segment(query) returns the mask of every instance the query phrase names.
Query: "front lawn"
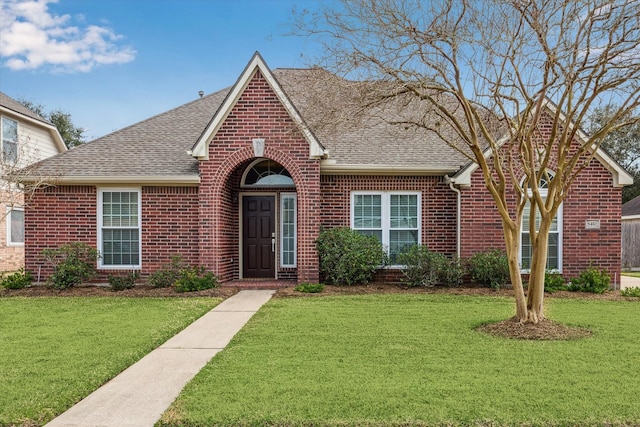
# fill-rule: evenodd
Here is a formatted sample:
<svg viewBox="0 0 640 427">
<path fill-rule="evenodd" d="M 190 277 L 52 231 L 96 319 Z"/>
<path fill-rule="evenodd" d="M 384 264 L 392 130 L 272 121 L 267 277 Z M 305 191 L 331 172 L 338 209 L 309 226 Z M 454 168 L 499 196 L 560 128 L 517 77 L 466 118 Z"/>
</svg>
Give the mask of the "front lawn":
<svg viewBox="0 0 640 427">
<path fill-rule="evenodd" d="M 221 299 L 209 298 L 132 298 L 112 297 L 90 298 L 61 298 L 57 297 L 31 298 L 0 298 L 0 425 L 25 424 L 31 425 L 28 421 L 43 424 L 68 408 L 218 304 Z"/>
<path fill-rule="evenodd" d="M 625 276 L 634 277 L 640 277 L 640 272 L 638 271 L 622 271 L 621 275 Z"/>
<path fill-rule="evenodd" d="M 640 375 L 638 350 L 640 346 L 640 307 L 638 303 L 572 299 L 547 299 L 547 315 L 554 320 L 588 328 L 594 333 L 591 337 L 573 341 L 520 341 L 493 337 L 474 331 L 475 326 L 511 317 L 514 310 L 512 299 L 445 295 L 365 295 L 321 298 L 274 299 L 262 308 L 224 351 L 217 355 L 186 388 L 158 424 L 166 426 L 270 425 L 492 425 L 640 425 Z"/>
</svg>

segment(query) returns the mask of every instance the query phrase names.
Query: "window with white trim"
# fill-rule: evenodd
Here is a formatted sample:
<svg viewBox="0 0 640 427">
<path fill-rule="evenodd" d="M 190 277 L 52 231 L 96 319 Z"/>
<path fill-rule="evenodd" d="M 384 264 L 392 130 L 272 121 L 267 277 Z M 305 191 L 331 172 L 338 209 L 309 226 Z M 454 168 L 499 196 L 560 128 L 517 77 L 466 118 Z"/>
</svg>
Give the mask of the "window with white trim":
<svg viewBox="0 0 640 427">
<path fill-rule="evenodd" d="M 550 271 L 562 272 L 562 249 L 561 245 L 562 237 L 562 204 L 554 218 L 553 218 L 549 234 L 548 249 L 548 255 L 546 269 Z M 525 207 L 522 220 L 520 257 L 521 267 L 523 271 L 527 271 L 531 268 L 532 250 L 529 226 L 531 207 L 529 202 Z M 539 183 L 539 190 L 543 200 L 546 199 L 548 182 L 544 176 Z M 536 209 L 536 230 L 539 230 L 541 219 L 540 213 Z M 549 181 L 553 178 L 553 174 L 549 173 Z"/>
<path fill-rule="evenodd" d="M 353 192 L 351 203 L 351 227 L 362 234 L 374 236 L 380 240 L 388 254 L 391 265 L 395 265 L 397 256 L 406 248 L 420 243 L 421 227 L 421 196 L 419 192 Z"/>
<path fill-rule="evenodd" d="M 137 189 L 100 189 L 98 193 L 98 246 L 100 251 L 99 266 L 105 268 L 135 268 L 141 266 L 141 202 L 141 191 Z"/>
<path fill-rule="evenodd" d="M 24 211 L 22 207 L 7 207 L 6 226 L 7 246 L 24 246 Z"/>
<path fill-rule="evenodd" d="M 296 194 L 283 194 L 281 196 L 280 223 L 280 254 L 281 266 L 290 268 L 296 266 L 296 231 L 297 201 Z"/>
<path fill-rule="evenodd" d="M 2 126 L 2 156 L 4 162 L 14 163 L 17 161 L 18 153 L 18 123 L 15 121 L 5 117 L 3 117 L 1 122 Z"/>
</svg>

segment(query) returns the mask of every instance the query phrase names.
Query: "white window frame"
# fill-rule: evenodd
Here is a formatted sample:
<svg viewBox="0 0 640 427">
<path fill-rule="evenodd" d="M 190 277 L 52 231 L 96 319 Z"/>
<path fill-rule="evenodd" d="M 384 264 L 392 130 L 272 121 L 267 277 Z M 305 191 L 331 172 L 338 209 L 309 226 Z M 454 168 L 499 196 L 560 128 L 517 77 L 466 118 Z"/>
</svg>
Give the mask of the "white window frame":
<svg viewBox="0 0 640 427">
<path fill-rule="evenodd" d="M 102 253 L 103 243 L 103 197 L 104 193 L 119 192 L 137 193 L 138 197 L 138 223 L 137 227 L 108 227 L 114 229 L 138 229 L 139 243 L 138 241 L 139 259 L 138 264 L 132 265 L 105 265 L 102 255 L 98 259 L 98 268 L 100 269 L 129 270 L 142 268 L 142 211 L 141 207 L 142 203 L 142 198 L 141 189 L 136 187 L 112 187 L 98 188 L 97 207 L 97 248 Z"/>
<path fill-rule="evenodd" d="M 561 204 L 556 214 L 557 224 L 558 232 L 557 230 L 558 240 L 558 269 L 545 269 L 551 273 L 557 273 L 561 274 L 563 270 L 563 244 L 562 246 L 563 238 L 563 204 Z M 530 272 L 530 269 L 526 269 L 522 268 L 523 264 L 523 255 L 522 251 L 523 245 L 523 234 L 529 234 L 529 223 L 525 224 L 525 219 L 523 215 L 521 226 L 519 252 L 519 263 L 521 268 L 521 272 L 526 274 Z M 539 190 L 543 200 L 546 200 L 547 194 L 547 188 L 540 188 Z M 549 175 L 554 176 L 555 174 L 551 171 L 549 171 Z"/>
<path fill-rule="evenodd" d="M 281 193 L 280 198 L 280 254 L 280 266 L 283 268 L 297 268 L 297 193 Z M 285 264 L 284 261 L 284 205 L 286 199 L 292 199 L 293 201 L 294 218 L 293 227 L 294 231 L 293 238 L 293 264 Z"/>
<path fill-rule="evenodd" d="M 15 159 L 10 159 L 9 162 L 14 165 L 18 159 L 18 136 L 20 131 L 19 128 L 20 125 L 18 121 L 11 118 L 4 116 L 0 116 L 0 154 L 2 157 L 2 161 L 7 161 L 5 158 L 5 147 L 4 128 L 4 124 L 5 120 L 10 121 L 15 123 L 16 131 L 15 141 L 11 141 L 7 140 L 9 142 L 15 144 Z"/>
<path fill-rule="evenodd" d="M 11 237 L 12 233 L 12 213 L 15 211 L 20 211 L 24 213 L 24 208 L 16 206 L 10 207 L 12 206 L 7 206 L 6 209 L 6 245 L 10 247 L 24 247 L 24 240 L 21 242 L 16 242 L 12 241 Z M 24 238 L 24 219 L 23 221 L 23 240 Z"/>
<path fill-rule="evenodd" d="M 419 246 L 421 243 L 423 227 L 422 218 L 422 193 L 419 191 L 352 191 L 350 199 L 350 227 L 355 230 L 359 230 L 355 228 L 355 197 L 359 195 L 381 195 L 382 244 L 384 249 L 389 255 L 390 238 L 390 230 L 403 230 L 401 229 L 391 229 L 390 201 L 392 195 L 413 195 L 417 196 L 417 230 L 418 234 L 417 243 Z M 387 266 L 393 268 L 400 267 L 399 263 Z"/>
</svg>

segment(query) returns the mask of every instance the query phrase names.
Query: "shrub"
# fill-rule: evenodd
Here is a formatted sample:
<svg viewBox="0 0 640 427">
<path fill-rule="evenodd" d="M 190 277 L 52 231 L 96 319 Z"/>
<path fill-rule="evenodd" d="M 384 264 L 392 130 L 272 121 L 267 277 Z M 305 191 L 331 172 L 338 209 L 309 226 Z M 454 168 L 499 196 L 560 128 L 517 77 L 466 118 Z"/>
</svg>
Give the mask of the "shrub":
<svg viewBox="0 0 640 427">
<path fill-rule="evenodd" d="M 450 286 L 458 286 L 462 281 L 464 270 L 460 263 L 458 258 L 448 259 L 445 255 L 430 251 L 426 246 L 414 245 L 408 249 L 399 254 L 397 259 L 398 263 L 404 266 L 402 270 L 405 277 L 405 281 L 409 287 L 421 286 L 430 287 L 439 284 L 444 284 Z"/>
<path fill-rule="evenodd" d="M 640 287 L 628 287 L 630 288 L 622 289 L 621 291 L 621 295 L 627 297 L 631 297 L 640 298 Z"/>
<path fill-rule="evenodd" d="M 509 268 L 506 254 L 502 250 L 496 249 L 492 249 L 487 251 L 475 253 L 469 260 L 469 265 L 470 273 L 474 281 L 483 286 L 498 289 L 503 285 L 509 281 Z"/>
<path fill-rule="evenodd" d="M 181 255 L 174 255 L 170 263 L 163 265 L 161 269 L 155 272 L 147 279 L 147 283 L 156 288 L 160 288 L 173 286 L 180 276 L 181 270 L 185 268 Z"/>
<path fill-rule="evenodd" d="M 113 291 L 119 291 L 134 288 L 135 282 L 139 277 L 139 272 L 135 271 L 127 272 L 127 275 L 123 276 L 109 276 L 108 280 L 111 287 Z"/>
<path fill-rule="evenodd" d="M 298 285 L 293 289 L 296 291 L 306 293 L 318 293 L 323 291 L 324 285 L 322 284 L 307 283 L 303 283 Z"/>
<path fill-rule="evenodd" d="M 544 291 L 546 292 L 553 293 L 558 291 L 567 290 L 567 286 L 564 279 L 560 274 L 546 272 L 544 280 Z"/>
<path fill-rule="evenodd" d="M 24 270 L 24 268 L 20 268 L 20 269 L 12 274 L 7 276 L 2 279 L 1 286 L 7 289 L 21 289 L 27 286 L 31 285 L 33 280 L 30 272 Z"/>
<path fill-rule="evenodd" d="M 446 263 L 444 267 L 444 271 L 441 272 L 441 278 L 442 284 L 447 286 L 454 287 L 460 286 L 463 282 L 463 278 L 466 273 L 466 270 L 460 259 L 456 256 L 450 259 L 446 259 Z"/>
<path fill-rule="evenodd" d="M 320 264 L 320 271 L 324 276 L 327 283 L 335 285 L 351 285 L 362 284 L 370 282 L 376 270 L 386 264 L 386 255 L 380 242 L 376 237 L 363 235 L 356 231 L 346 227 L 340 227 L 322 231 L 316 242 Z"/>
<path fill-rule="evenodd" d="M 48 262 L 54 266 L 54 273 L 49 277 L 48 281 L 55 289 L 66 289 L 77 285 L 92 278 L 95 274 L 95 262 L 99 256 L 96 249 L 84 243 L 78 242 L 63 245 L 55 249 L 44 249 L 43 256 Z"/>
<path fill-rule="evenodd" d="M 200 267 L 186 267 L 181 269 L 179 276 L 173 285 L 175 290 L 178 292 L 189 292 L 215 288 L 219 283 L 217 277 L 211 272 L 207 272 L 204 267 L 198 266 Z"/>
<path fill-rule="evenodd" d="M 572 280 L 568 287 L 570 291 L 588 292 L 601 294 L 607 291 L 610 286 L 610 277 L 606 270 L 593 267 L 590 267 L 584 271 L 576 278 Z"/>
</svg>

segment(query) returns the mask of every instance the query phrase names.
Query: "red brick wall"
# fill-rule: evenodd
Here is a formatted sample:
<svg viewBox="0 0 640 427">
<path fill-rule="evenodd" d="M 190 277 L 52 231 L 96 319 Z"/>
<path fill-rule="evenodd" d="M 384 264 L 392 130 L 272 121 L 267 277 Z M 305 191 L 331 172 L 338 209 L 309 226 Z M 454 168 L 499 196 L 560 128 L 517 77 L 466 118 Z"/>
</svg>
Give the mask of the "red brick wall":
<svg viewBox="0 0 640 427">
<path fill-rule="evenodd" d="M 605 268 L 611 276 L 612 284 L 615 277 L 619 282 L 621 267 L 621 219 L 622 189 L 613 187 L 612 175 L 598 161 L 593 161 L 589 167 L 584 172 L 580 181 L 574 184 L 563 208 L 563 231 L 564 275 L 570 277 L 574 277 L 591 265 L 601 268 Z M 600 220 L 600 230 L 585 230 L 585 221 L 594 219 Z"/>
<path fill-rule="evenodd" d="M 591 265 L 608 270 L 613 283 L 614 277 L 619 280 L 621 265 L 621 188 L 613 187 L 613 179 L 611 174 L 598 160 L 593 160 L 573 185 L 562 206 L 562 274 L 568 279 L 576 276 Z M 470 257 L 473 253 L 493 248 L 505 249 L 501 221 L 492 198 L 485 186 L 480 169 L 473 173 L 471 188 L 462 190 L 461 242 L 461 257 Z M 599 219 L 601 224 L 600 230 L 585 230 L 586 219 Z"/>
<path fill-rule="evenodd" d="M 253 138 L 263 138 L 265 142 L 264 158 L 272 159 L 286 168 L 292 176 L 296 187 L 298 214 L 297 281 L 318 281 L 318 262 L 314 242 L 319 230 L 319 160 L 309 158 L 309 145 L 262 75 L 257 71 L 209 146 L 209 160 L 200 161 L 201 180 L 199 209 L 200 215 L 200 263 L 215 272 L 225 281 L 239 278 L 238 195 L 240 191 L 238 178 L 251 160 L 255 159 L 252 142 Z M 287 271 L 286 277 L 292 277 L 291 271 Z"/>
<path fill-rule="evenodd" d="M 41 255 L 43 250 L 74 242 L 83 242 L 95 248 L 97 244 L 97 188 L 92 186 L 58 186 L 37 191 L 34 200 L 25 208 L 25 228 L 26 268 L 36 276 L 40 270 L 42 281 L 52 273 L 52 267 L 45 264 Z M 198 235 L 198 187 L 142 187 L 142 275 L 146 276 L 170 261 L 173 255 L 181 255 L 186 262 L 193 264 L 198 263 L 198 251 L 197 247 Z M 113 269 L 100 271 L 95 280 L 105 281 L 109 275 L 116 273 Z"/>
<path fill-rule="evenodd" d="M 25 208 L 25 269 L 33 274 L 36 280 L 39 273 L 43 282 L 52 272 L 52 267 L 46 263 L 42 257 L 42 250 L 49 248 L 56 248 L 61 245 L 76 242 L 83 242 L 95 248 L 97 240 L 96 206 L 97 198 L 96 186 L 60 186 L 50 187 L 36 191 L 31 201 Z"/>
<path fill-rule="evenodd" d="M 451 255 L 456 254 L 456 195 L 444 181 L 444 177 L 430 176 L 360 176 L 326 175 L 321 177 L 321 209 L 320 225 L 325 228 L 331 228 L 343 226 L 350 226 L 350 196 L 352 191 L 420 191 L 422 195 L 422 243 L 432 250 Z"/>
<path fill-rule="evenodd" d="M 180 255 L 185 263 L 192 265 L 197 265 L 199 261 L 198 252 L 198 187 L 165 187 L 156 186 L 142 188 L 142 265 L 144 274 L 152 273 L 171 261 L 173 255 Z"/>
</svg>

